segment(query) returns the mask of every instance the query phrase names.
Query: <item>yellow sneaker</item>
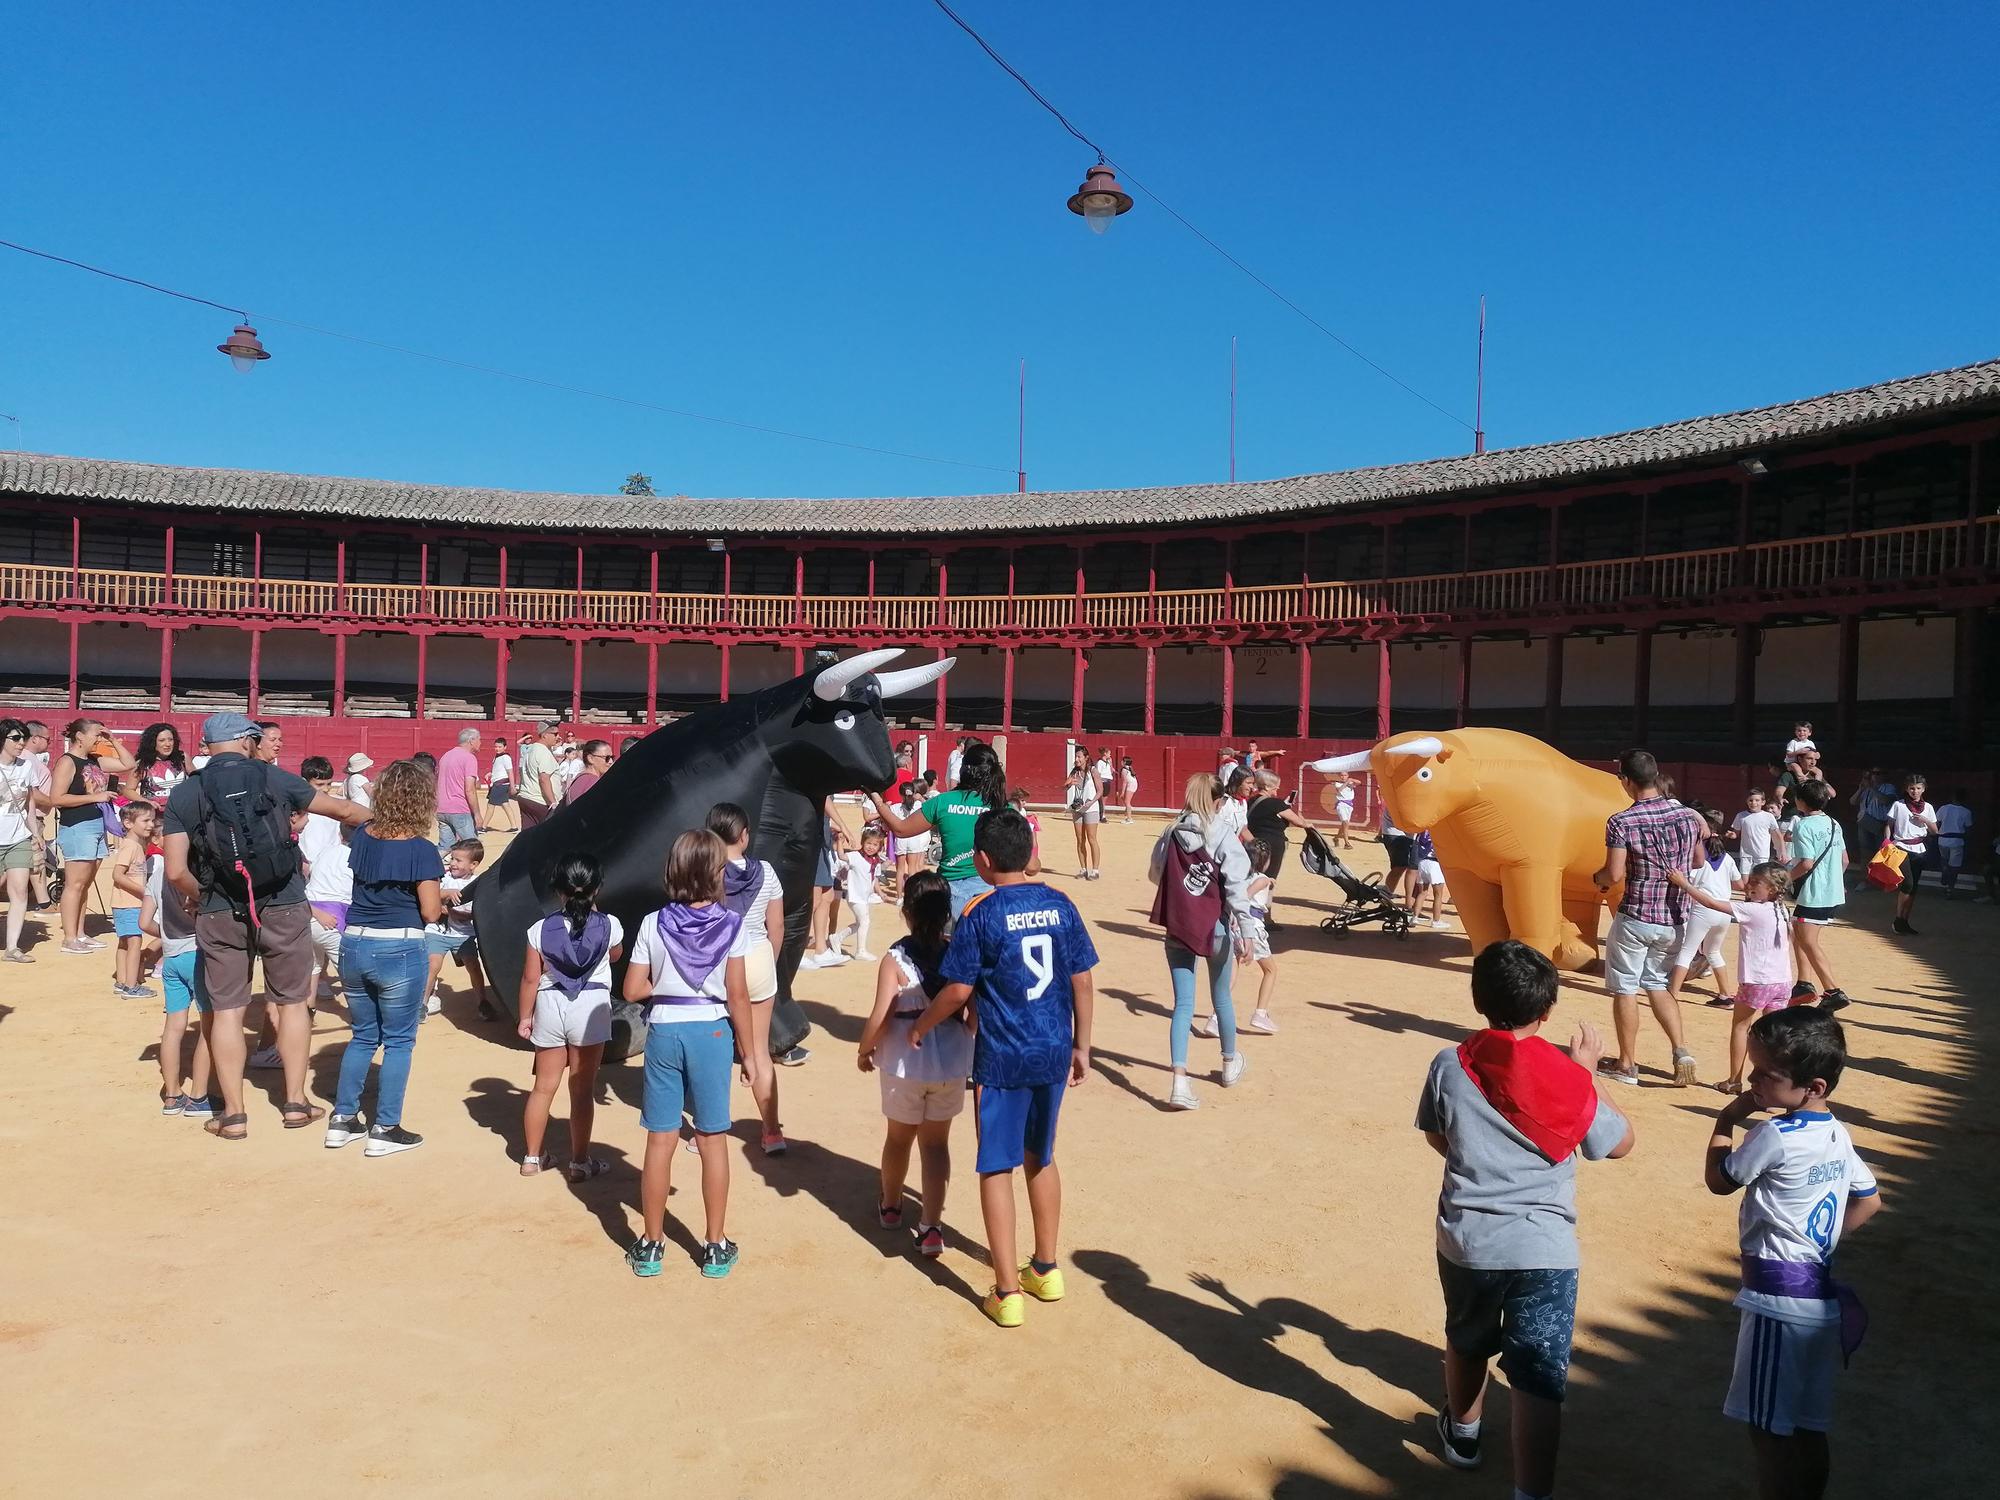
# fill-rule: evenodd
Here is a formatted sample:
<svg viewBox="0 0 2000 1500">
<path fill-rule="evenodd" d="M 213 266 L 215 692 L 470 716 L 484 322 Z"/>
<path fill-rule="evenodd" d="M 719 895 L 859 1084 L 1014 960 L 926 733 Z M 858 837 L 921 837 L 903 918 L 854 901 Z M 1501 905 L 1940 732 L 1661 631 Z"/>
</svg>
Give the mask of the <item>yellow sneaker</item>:
<svg viewBox="0 0 2000 1500">
<path fill-rule="evenodd" d="M 1019 1272 L 1023 1290 L 1043 1302 L 1061 1301 L 1065 1294 L 1065 1284 L 1062 1270 L 1058 1265 L 1045 1274 L 1037 1271 L 1032 1262 L 1028 1261 L 1020 1265 Z"/>
<path fill-rule="evenodd" d="M 986 1316 L 1000 1328 L 1017 1328 L 1023 1325 L 1025 1300 L 1020 1292 L 1002 1295 L 996 1289 L 989 1293 L 983 1301 L 982 1309 Z"/>
</svg>

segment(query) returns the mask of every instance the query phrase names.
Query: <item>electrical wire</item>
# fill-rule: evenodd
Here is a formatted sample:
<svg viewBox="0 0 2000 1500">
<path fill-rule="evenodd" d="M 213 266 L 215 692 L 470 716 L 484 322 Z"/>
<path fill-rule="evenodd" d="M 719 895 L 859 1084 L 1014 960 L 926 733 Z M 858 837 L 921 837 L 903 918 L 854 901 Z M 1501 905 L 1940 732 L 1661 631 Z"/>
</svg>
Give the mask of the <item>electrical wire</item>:
<svg viewBox="0 0 2000 1500">
<path fill-rule="evenodd" d="M 670 406 L 487 365 L 334 330 L 268 313 L 259 313 L 256 320 L 267 325 L 281 326 L 537 387 L 699 422 L 877 456 L 1007 474 L 1016 473 L 1013 468 L 834 439 Z M 2 238 L 1 247 L 174 298 L 223 311 L 249 324 L 252 315 L 246 310 Z"/>
<path fill-rule="evenodd" d="M 1263 278 L 1110 157 L 1101 146 L 1082 131 L 944 0 L 933 0 L 933 4 L 971 39 L 1076 139 L 1097 153 L 1100 162 L 1112 167 L 1122 181 L 1146 196 L 1225 261 L 1344 350 L 1409 395 L 1471 432 L 1475 426 L 1422 392 L 1373 359 Z"/>
</svg>

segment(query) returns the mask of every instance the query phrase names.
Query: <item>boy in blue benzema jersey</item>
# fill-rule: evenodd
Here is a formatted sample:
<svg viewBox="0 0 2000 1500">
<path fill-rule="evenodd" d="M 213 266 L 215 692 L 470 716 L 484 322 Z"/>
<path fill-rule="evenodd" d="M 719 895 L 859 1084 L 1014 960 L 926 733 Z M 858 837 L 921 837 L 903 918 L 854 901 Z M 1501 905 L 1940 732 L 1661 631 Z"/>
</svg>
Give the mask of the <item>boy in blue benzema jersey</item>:
<svg viewBox="0 0 2000 1500">
<path fill-rule="evenodd" d="M 972 1079 L 976 1088 L 980 1190 L 995 1285 L 982 1304 L 986 1316 L 1003 1329 L 1022 1325 L 1026 1293 L 1048 1303 L 1064 1296 L 1064 1280 L 1056 1260 L 1062 1187 L 1052 1152 L 1064 1089 L 1081 1083 L 1088 1071 L 1094 993 L 1090 972 L 1099 959 L 1079 913 L 1069 898 L 1027 878 L 1035 837 L 1024 816 L 1010 807 L 982 813 L 974 833 L 974 867 L 993 890 L 972 900 L 954 927 L 941 975 L 947 983 L 912 1028 L 913 1045 L 971 1001 L 978 1019 Z M 1017 1265 L 1013 1171 L 1025 1167 L 1035 1246 L 1030 1261 Z"/>
</svg>

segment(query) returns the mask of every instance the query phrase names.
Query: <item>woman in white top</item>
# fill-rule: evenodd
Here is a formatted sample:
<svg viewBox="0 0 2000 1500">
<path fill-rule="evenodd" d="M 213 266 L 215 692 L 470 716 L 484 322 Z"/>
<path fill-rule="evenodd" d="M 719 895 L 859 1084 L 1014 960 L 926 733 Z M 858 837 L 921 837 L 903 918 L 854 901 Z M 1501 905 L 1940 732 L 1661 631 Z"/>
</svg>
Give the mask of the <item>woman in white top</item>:
<svg viewBox="0 0 2000 1500">
<path fill-rule="evenodd" d="M 490 768 L 486 791 L 487 810 L 481 831 L 520 831 L 520 816 L 513 794 L 515 763 L 505 738 L 496 741 L 495 752 Z M 511 814 L 507 811 L 511 806 L 515 809 Z"/>
<path fill-rule="evenodd" d="M 912 876 L 901 900 L 910 934 L 893 945 L 880 963 L 874 1006 L 860 1038 L 857 1062 L 861 1072 L 878 1071 L 886 1133 L 881 1159 L 878 1221 L 886 1230 L 902 1226 L 904 1189 L 913 1144 L 921 1155 L 922 1171 L 921 1215 L 911 1231 L 919 1254 L 934 1259 L 943 1253 L 941 1225 L 950 1172 L 949 1136 L 953 1120 L 963 1111 L 973 1048 L 972 1032 L 959 1018 L 941 1024 L 919 1048 L 910 1042 L 911 1026 L 945 984 L 941 972 L 951 920 L 951 892 L 943 876 L 925 869 Z"/>
<path fill-rule="evenodd" d="M 363 807 L 373 808 L 373 784 L 365 773 L 374 766 L 373 760 L 363 752 L 355 752 L 347 759 L 341 796 Z"/>
<path fill-rule="evenodd" d="M 1905 854 L 1902 871 L 1902 883 L 1897 896 L 1892 931 L 1903 936 L 1918 935 L 1908 920 L 1914 903 L 1923 866 L 1927 861 L 1927 837 L 1938 834 L 1939 828 L 1935 810 L 1925 799 L 1926 781 L 1919 773 L 1909 773 L 1903 780 L 1903 797 L 1891 806 L 1887 827 L 1887 839 Z"/>
<path fill-rule="evenodd" d="M 1357 788 L 1354 778 L 1346 772 L 1336 772 L 1333 777 L 1333 783 L 1337 824 L 1333 844 L 1335 848 L 1352 849 L 1351 829 L 1356 810 Z"/>
<path fill-rule="evenodd" d="M 772 1005 L 779 989 L 775 953 L 784 931 L 784 892 L 776 872 L 768 862 L 746 858 L 751 836 L 746 813 L 737 804 L 719 803 L 709 809 L 705 826 L 724 843 L 727 860 L 723 874 L 723 902 L 742 920 L 746 994 L 749 1026 L 742 1060 L 762 1124 L 762 1148 L 766 1155 L 782 1154 L 787 1148 L 781 1128 L 775 1066 L 768 1047 Z"/>
<path fill-rule="evenodd" d="M 0 961 L 29 964 L 36 961 L 21 951 L 19 944 L 28 908 L 30 873 L 35 863 L 35 817 L 33 813 L 36 768 L 26 755 L 28 732 L 25 722 L 10 718 L 0 719 L 0 876 L 7 905 L 4 950 L 0 950 Z"/>
<path fill-rule="evenodd" d="M 730 1083 L 737 1038 L 749 1036 L 744 920 L 724 903 L 727 848 L 705 828 L 682 833 L 674 842 L 665 865 L 665 905 L 638 923 L 623 987 L 625 1000 L 646 1003 L 647 1017 L 641 1126 L 648 1132 L 642 1172 L 642 1235 L 627 1252 L 628 1267 L 642 1278 L 660 1274 L 672 1162 L 684 1112 L 691 1117 L 701 1160 L 705 1226 L 700 1272 L 711 1279 L 728 1275 L 739 1255 L 725 1231 L 729 1178 Z"/>
<path fill-rule="evenodd" d="M 1101 877 L 1100 829 L 1103 818 L 1103 785 L 1088 760 L 1086 752 L 1078 750 L 1068 781 L 1067 803 L 1073 819 L 1073 831 L 1081 878 L 1092 881 Z"/>
</svg>

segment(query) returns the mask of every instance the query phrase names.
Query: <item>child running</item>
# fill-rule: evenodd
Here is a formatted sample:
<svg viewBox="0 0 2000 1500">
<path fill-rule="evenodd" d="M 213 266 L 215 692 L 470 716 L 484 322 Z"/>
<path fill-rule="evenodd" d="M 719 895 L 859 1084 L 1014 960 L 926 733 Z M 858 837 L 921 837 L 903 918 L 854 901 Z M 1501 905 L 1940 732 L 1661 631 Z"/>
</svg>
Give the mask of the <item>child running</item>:
<svg viewBox="0 0 2000 1500">
<path fill-rule="evenodd" d="M 739 1039 L 749 1035 L 744 922 L 724 901 L 725 845 L 707 828 L 681 833 L 669 851 L 664 878 L 666 905 L 640 921 L 624 982 L 623 997 L 648 1007 L 641 1123 L 647 1134 L 642 1175 L 642 1232 L 625 1256 L 635 1275 L 655 1278 L 661 1272 L 671 1171 L 684 1111 L 691 1116 L 701 1163 L 705 1229 L 699 1267 L 704 1278 L 727 1277 L 739 1257 L 739 1247 L 726 1236 L 725 1224 L 730 1174 L 727 1137 L 731 1124 L 731 1070 Z"/>
<path fill-rule="evenodd" d="M 885 1230 L 902 1226 L 904 1189 L 913 1144 L 922 1156 L 922 1192 L 919 1219 L 911 1232 L 919 1255 L 935 1259 L 944 1251 L 941 1224 L 950 1174 L 949 1136 L 953 1120 L 962 1112 L 972 1060 L 973 1035 L 962 1020 L 947 1023 L 920 1049 L 910 1043 L 912 1025 L 945 985 L 942 971 L 951 919 L 949 886 L 942 876 L 926 869 L 909 877 L 901 903 L 910 934 L 891 946 L 879 969 L 874 1008 L 861 1034 L 857 1062 L 861 1072 L 879 1071 L 882 1109 L 888 1123 L 882 1154 L 878 1220 Z"/>
<path fill-rule="evenodd" d="M 1264 840 L 1253 840 L 1246 848 L 1252 875 L 1246 886 L 1250 909 L 1245 923 L 1250 959 L 1258 965 L 1259 980 L 1255 1006 L 1246 1029 L 1266 1035 L 1277 1034 L 1278 1027 L 1269 1010 L 1278 984 L 1278 967 L 1270 944 L 1269 921 L 1275 886 L 1270 874 L 1272 862 L 1272 847 Z"/>
<path fill-rule="evenodd" d="M 1734 1005 L 1726 957 L 1726 939 L 1732 920 L 1721 911 L 1700 906 L 1689 911 L 1682 925 L 1680 945 L 1669 977 L 1668 992 L 1677 1003 L 1696 954 L 1706 958 L 1716 986 L 1716 997 L 1708 1003 L 1714 1006 Z M 1715 831 L 1720 825 L 1720 814 L 1712 809 L 1703 812 L 1709 831 L 1688 874 L 1690 888 L 1727 904 L 1735 892 L 1734 863 L 1728 857 L 1725 842 Z M 1739 815 L 1734 826 L 1741 828 L 1744 815 Z"/>
<path fill-rule="evenodd" d="M 1444 1458 L 1454 1467 L 1470 1470 L 1481 1463 L 1480 1427 L 1489 1361 L 1496 1353 L 1510 1386 L 1511 1444 L 1515 1500 L 1540 1500 L 1553 1494 L 1572 1337 L 1580 1258 L 1575 1228 L 1575 1159 L 1621 1159 L 1634 1148 L 1632 1127 L 1598 1093 L 1593 1080 L 1603 1041 L 1588 1022 L 1581 1023 L 1567 1055 L 1539 1036 L 1558 998 L 1558 971 L 1544 955 L 1514 939 L 1488 945 L 1475 959 L 1470 980 L 1474 1006 L 1489 1026 L 1434 1057 L 1416 1114 L 1416 1126 L 1446 1162 L 1437 1220 L 1437 1265 L 1445 1304 L 1445 1404 L 1435 1419 Z"/>
<path fill-rule="evenodd" d="M 426 926 L 428 969 L 426 1015 L 435 1015 L 442 1011 L 437 986 L 445 959 L 450 955 L 464 971 L 477 1001 L 477 1012 L 483 1020 L 498 1018 L 490 999 L 480 963 L 471 902 L 460 895 L 476 876 L 485 851 L 479 838 L 467 838 L 451 844 L 445 857 L 445 878 L 439 883 L 444 905 L 443 920 Z"/>
<path fill-rule="evenodd" d="M 1739 975 L 1731 1026 L 1729 1078 L 1716 1086 L 1724 1093 L 1738 1094 L 1743 1087 L 1748 1037 L 1753 1022 L 1762 1014 L 1783 1009 L 1794 1003 L 1795 975 L 1789 916 L 1781 901 L 1790 891 L 1790 878 L 1785 866 L 1770 861 L 1755 867 L 1744 880 L 1745 902 L 1718 898 L 1699 888 L 1678 870 L 1667 877 L 1702 907 L 1731 916 L 1739 926 Z M 1809 990 L 1802 999 L 1814 998 Z"/>
<path fill-rule="evenodd" d="M 524 1106 L 524 1150 L 520 1175 L 532 1176 L 555 1163 L 542 1150 L 555 1093 L 566 1069 L 569 1076 L 570 1181 L 585 1182 L 606 1172 L 610 1162 L 590 1156 L 596 1074 L 611 1027 L 611 965 L 622 952 L 624 933 L 619 919 L 594 908 L 603 873 L 599 862 L 587 853 L 569 853 L 558 860 L 549 881 L 563 909 L 529 928 L 518 1001 L 518 1034 L 535 1046 L 534 1085 Z"/>
<path fill-rule="evenodd" d="M 156 827 L 156 808 L 149 800 L 132 800 L 117 811 L 124 831 L 110 857 L 113 888 L 111 906 L 117 944 L 114 955 L 114 993 L 127 998 L 153 998 L 156 992 L 142 984 L 141 951 L 145 941 L 140 921 L 147 892 L 147 847 Z"/>
<path fill-rule="evenodd" d="M 1742 1313 L 1733 1375 L 1724 1405 L 1725 1416 L 1748 1423 L 1762 1500 L 1814 1500 L 1825 1492 L 1830 1467 L 1828 1444 L 1836 1372 L 1858 1347 L 1868 1319 L 1854 1293 L 1832 1279 L 1832 1258 L 1841 1239 L 1870 1220 L 1881 1208 L 1876 1180 L 1826 1103 L 1845 1067 L 1845 1035 L 1839 1021 L 1814 1007 L 1766 1013 L 1751 1027 L 1749 1089 L 1722 1107 L 1706 1151 L 1704 1179 L 1713 1194 L 1745 1193 L 1738 1220 L 1743 1286 L 1734 1303 Z M 1758 1110 L 1777 1115 L 1750 1128 L 1738 1147 L 1733 1131 Z"/>
<path fill-rule="evenodd" d="M 1024 819 L 1009 807 L 981 813 L 974 828 L 974 865 L 992 891 L 969 902 L 958 920 L 940 973 L 947 983 L 911 1027 L 911 1046 L 921 1048 L 929 1034 L 973 1001 L 978 1022 L 972 1076 L 977 1092 L 980 1193 L 995 1285 L 982 1304 L 986 1316 L 1003 1329 L 1022 1326 L 1025 1291 L 1046 1303 L 1062 1299 L 1065 1284 L 1057 1261 L 1062 1189 L 1052 1153 L 1064 1088 L 1079 1085 L 1088 1073 L 1094 995 L 1090 971 L 1099 960 L 1079 912 L 1068 898 L 1026 877 L 1033 839 Z M 1013 1171 L 1024 1165 L 1033 1226 L 1033 1255 L 1018 1263 Z"/>
</svg>

